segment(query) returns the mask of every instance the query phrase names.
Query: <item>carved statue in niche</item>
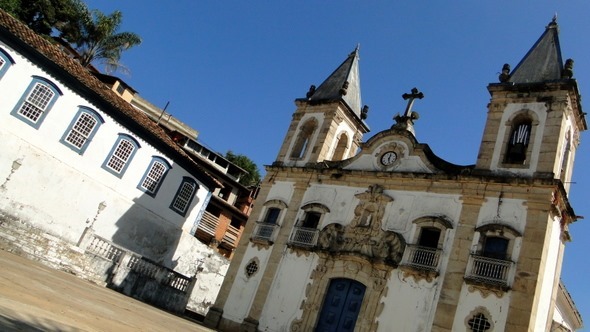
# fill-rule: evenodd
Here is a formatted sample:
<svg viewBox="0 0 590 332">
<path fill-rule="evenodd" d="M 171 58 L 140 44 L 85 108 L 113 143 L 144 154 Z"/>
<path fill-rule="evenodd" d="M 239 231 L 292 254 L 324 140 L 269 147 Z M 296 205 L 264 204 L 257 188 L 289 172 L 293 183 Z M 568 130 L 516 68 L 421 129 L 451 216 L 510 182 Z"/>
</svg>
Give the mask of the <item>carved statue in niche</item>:
<svg viewBox="0 0 590 332">
<path fill-rule="evenodd" d="M 318 248 L 333 254 L 338 253 L 351 253 L 363 256 L 372 261 L 384 262 L 393 265 L 398 265 L 402 257 L 405 246 L 405 242 L 402 236 L 394 232 L 382 230 L 382 221 L 387 203 L 392 202 L 394 199 L 383 193 L 383 188 L 378 185 L 372 185 L 366 192 L 355 195 L 360 201 L 354 211 L 354 217 L 349 226 L 343 226 L 336 223 L 328 225 L 321 231 L 318 240 Z"/>
</svg>

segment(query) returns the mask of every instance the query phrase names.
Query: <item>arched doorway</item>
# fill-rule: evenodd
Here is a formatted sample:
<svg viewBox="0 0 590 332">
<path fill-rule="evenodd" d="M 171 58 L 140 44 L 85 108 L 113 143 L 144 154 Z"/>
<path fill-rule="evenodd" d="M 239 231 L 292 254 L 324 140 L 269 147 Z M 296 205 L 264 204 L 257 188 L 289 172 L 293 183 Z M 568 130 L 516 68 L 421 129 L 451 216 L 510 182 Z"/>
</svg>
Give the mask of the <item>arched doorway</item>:
<svg viewBox="0 0 590 332">
<path fill-rule="evenodd" d="M 322 308 L 315 331 L 320 332 L 350 332 L 354 331 L 357 318 L 361 308 L 366 287 L 361 283 L 352 279 L 340 278 L 331 280 L 326 294 L 324 300 Z"/>
</svg>

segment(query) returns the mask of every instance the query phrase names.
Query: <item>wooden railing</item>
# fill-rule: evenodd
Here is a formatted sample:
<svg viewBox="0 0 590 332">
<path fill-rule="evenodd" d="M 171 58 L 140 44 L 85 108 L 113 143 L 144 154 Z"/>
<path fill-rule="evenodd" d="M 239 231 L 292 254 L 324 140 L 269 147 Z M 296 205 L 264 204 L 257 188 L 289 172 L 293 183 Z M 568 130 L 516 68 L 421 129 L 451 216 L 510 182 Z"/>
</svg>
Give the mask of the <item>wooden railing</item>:
<svg viewBox="0 0 590 332">
<path fill-rule="evenodd" d="M 240 235 L 240 230 L 237 228 L 230 225 L 228 225 L 228 227 L 222 239 L 222 242 L 226 243 L 229 245 L 234 248 L 237 247 L 238 242 Z"/>
<path fill-rule="evenodd" d="M 198 229 L 204 232 L 213 236 L 215 236 L 216 230 L 218 226 L 219 222 L 218 218 L 212 214 L 206 211 L 205 211 L 198 226 Z"/>
</svg>

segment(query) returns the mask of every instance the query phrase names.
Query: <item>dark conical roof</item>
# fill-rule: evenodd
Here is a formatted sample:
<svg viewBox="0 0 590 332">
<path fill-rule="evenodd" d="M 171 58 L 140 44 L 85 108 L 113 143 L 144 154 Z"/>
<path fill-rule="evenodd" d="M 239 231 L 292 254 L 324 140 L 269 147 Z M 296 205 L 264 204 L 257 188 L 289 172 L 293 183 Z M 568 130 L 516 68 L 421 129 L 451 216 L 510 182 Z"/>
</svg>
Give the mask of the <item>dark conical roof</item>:
<svg viewBox="0 0 590 332">
<path fill-rule="evenodd" d="M 518 83 L 529 83 L 550 81 L 554 80 L 558 80 L 562 78 L 563 65 L 558 35 L 558 26 L 555 17 L 547 27 L 545 31 L 539 39 L 515 68 L 510 77 L 509 82 Z"/>
<path fill-rule="evenodd" d="M 339 67 L 321 84 L 309 98 L 310 101 L 325 101 L 340 100 L 344 101 L 357 116 L 361 117 L 361 97 L 360 92 L 359 63 L 359 51 L 358 46 Z"/>
</svg>

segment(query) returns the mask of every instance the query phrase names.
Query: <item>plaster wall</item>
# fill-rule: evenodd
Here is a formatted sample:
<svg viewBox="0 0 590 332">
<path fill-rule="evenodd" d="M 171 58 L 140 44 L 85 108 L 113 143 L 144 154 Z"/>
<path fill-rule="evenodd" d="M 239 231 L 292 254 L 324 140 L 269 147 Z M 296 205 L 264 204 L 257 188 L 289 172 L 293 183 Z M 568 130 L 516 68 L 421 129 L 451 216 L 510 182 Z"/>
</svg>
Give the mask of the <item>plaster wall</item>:
<svg viewBox="0 0 590 332">
<path fill-rule="evenodd" d="M 470 291 L 468 285 L 463 284 L 458 301 L 458 304 L 453 323 L 452 331 L 464 331 L 469 329 L 468 321 L 475 314 L 481 311 L 488 317 L 489 321 L 492 325 L 489 331 L 503 331 L 505 327 L 511 299 L 511 292 L 506 292 L 499 298 L 492 293 L 485 296 L 479 291 Z"/>
<path fill-rule="evenodd" d="M 436 279 L 432 282 L 404 277 L 403 272 L 395 269 L 392 273 L 387 285 L 388 289 L 387 296 L 383 298 L 383 312 L 378 316 L 379 327 L 378 331 L 386 332 L 391 331 L 421 332 L 422 331 L 428 331 L 432 323 L 432 314 L 436 307 L 436 299 L 438 296 L 440 284 L 440 280 Z"/>
<path fill-rule="evenodd" d="M 241 262 L 233 281 L 232 287 L 229 293 L 228 298 L 223 309 L 223 316 L 227 319 L 236 322 L 241 323 L 248 314 L 253 301 L 259 287 L 270 287 L 270 285 L 261 285 L 262 278 L 272 250 L 261 248 L 253 245 L 249 245 Z M 252 261 L 256 262 L 259 268 L 256 273 L 249 277 L 246 273 L 246 266 Z"/>
<path fill-rule="evenodd" d="M 554 287 L 556 284 L 556 280 L 559 276 L 559 270 L 557 263 L 559 259 L 559 255 L 561 239 L 561 229 L 558 216 L 553 219 L 547 221 L 551 223 L 549 239 L 549 245 L 544 247 L 547 248 L 547 253 L 544 266 L 542 264 L 542 282 L 537 310 L 535 325 L 535 331 L 541 331 L 546 329 L 549 317 L 550 309 L 555 300 L 554 295 Z"/>
<path fill-rule="evenodd" d="M 301 305 L 306 298 L 305 290 L 307 284 L 311 282 L 310 276 L 317 263 L 318 259 L 317 255 L 298 255 L 292 252 L 286 252 L 280 264 L 277 276 L 274 280 L 267 300 L 265 303 L 259 326 L 260 331 L 288 331 L 290 327 L 290 323 L 296 318 L 300 318 L 302 313 Z"/>
</svg>

